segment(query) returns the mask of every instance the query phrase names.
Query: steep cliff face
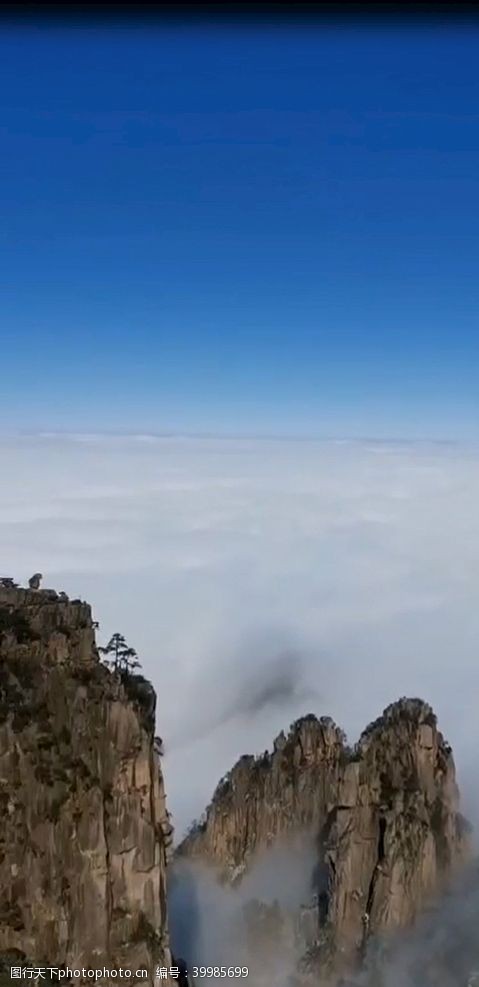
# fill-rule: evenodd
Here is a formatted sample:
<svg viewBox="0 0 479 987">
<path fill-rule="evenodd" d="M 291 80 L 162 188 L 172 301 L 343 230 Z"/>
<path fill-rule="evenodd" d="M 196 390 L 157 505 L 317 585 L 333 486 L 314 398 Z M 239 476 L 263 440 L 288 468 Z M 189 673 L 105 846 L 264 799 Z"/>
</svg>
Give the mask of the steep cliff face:
<svg viewBox="0 0 479 987">
<path fill-rule="evenodd" d="M 50 592 L 0 588 L 0 954 L 17 955 L 39 965 L 147 970 L 152 980 L 156 963 L 169 963 L 166 914 L 165 869 L 171 834 L 159 761 L 154 748 L 155 691 L 140 677 L 122 681 L 99 662 L 89 605 Z"/>
<path fill-rule="evenodd" d="M 410 925 L 426 904 L 446 886 L 467 855 L 467 830 L 458 810 L 458 796 L 452 752 L 437 729 L 436 718 L 427 703 L 404 699 L 390 706 L 377 721 L 368 727 L 353 750 L 347 747 L 342 731 L 329 719 L 307 716 L 294 724 L 288 736 L 281 735 L 275 742 L 273 752 L 258 758 L 244 756 L 218 786 L 203 823 L 195 827 L 177 851 L 179 857 L 206 860 L 217 866 L 223 879 L 238 882 L 251 869 L 261 850 L 282 840 L 286 844 L 305 831 L 313 832 L 317 847 L 312 880 L 313 902 L 305 917 L 308 929 L 303 969 L 319 971 L 333 982 L 359 965 L 371 935 L 392 932 Z"/>
</svg>

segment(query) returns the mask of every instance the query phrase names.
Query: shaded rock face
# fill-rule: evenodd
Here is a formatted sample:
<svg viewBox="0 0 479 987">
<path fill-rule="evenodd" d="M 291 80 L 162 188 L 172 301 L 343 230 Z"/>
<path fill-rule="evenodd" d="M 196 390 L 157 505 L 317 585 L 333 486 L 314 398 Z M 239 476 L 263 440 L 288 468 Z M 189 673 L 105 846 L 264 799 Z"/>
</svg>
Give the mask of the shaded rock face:
<svg viewBox="0 0 479 987">
<path fill-rule="evenodd" d="M 438 729 L 432 709 L 419 699 L 403 699 L 387 708 L 381 717 L 365 730 L 354 750 L 347 747 L 343 733 L 329 718 L 305 717 L 294 723 L 287 738 L 283 734 L 275 741 L 273 753 L 257 758 L 244 756 L 220 783 L 201 825 L 196 825 L 178 849 L 178 857 L 208 861 L 217 867 L 221 878 L 232 883 L 243 880 L 264 848 L 283 841 L 285 846 L 306 832 L 315 834 L 316 858 L 312 866 L 313 907 L 307 908 L 303 972 L 321 972 L 326 984 L 360 967 L 371 936 L 396 932 L 411 925 L 424 907 L 445 889 L 468 855 L 466 826 L 458 810 L 458 797 L 452 753 Z"/>
<path fill-rule="evenodd" d="M 0 601 L 0 954 L 19 955 L 38 965 L 147 969 L 152 980 L 156 963 L 169 964 L 166 912 L 166 864 L 171 834 L 158 755 L 154 749 L 155 693 L 142 677 L 120 680 L 99 663 L 89 605 L 57 596 L 54 592 L 1 588 Z"/>
</svg>

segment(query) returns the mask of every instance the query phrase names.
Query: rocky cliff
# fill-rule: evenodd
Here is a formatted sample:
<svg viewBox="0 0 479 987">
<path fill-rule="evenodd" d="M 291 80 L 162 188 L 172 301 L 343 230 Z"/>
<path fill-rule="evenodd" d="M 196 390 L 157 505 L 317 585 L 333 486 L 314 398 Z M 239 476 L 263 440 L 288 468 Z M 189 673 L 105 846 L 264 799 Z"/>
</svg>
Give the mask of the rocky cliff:
<svg viewBox="0 0 479 987">
<path fill-rule="evenodd" d="M 152 981 L 156 963 L 169 964 L 166 912 L 165 869 L 171 833 L 159 760 L 154 746 L 155 694 L 150 684 L 140 676 L 120 677 L 107 670 L 99 659 L 89 605 L 52 592 L 1 588 L 0 601 L 0 954 L 36 965 L 125 969 L 135 971 L 145 967 Z"/>
<path fill-rule="evenodd" d="M 299 833 L 312 833 L 315 845 L 311 888 L 313 895 L 307 918 L 308 927 L 301 969 L 322 975 L 322 983 L 334 983 L 360 966 L 371 938 L 410 926 L 421 912 L 445 888 L 467 858 L 467 828 L 459 812 L 453 755 L 438 729 L 435 716 L 428 704 L 416 699 L 404 699 L 388 707 L 380 718 L 365 730 L 356 746 L 350 750 L 341 731 L 330 719 L 307 716 L 294 723 L 288 736 L 278 736 L 272 753 L 258 757 L 243 757 L 220 783 L 201 825 L 196 825 L 178 850 L 178 858 L 207 861 L 215 865 L 222 880 L 241 883 L 267 846 L 288 845 Z M 264 916 L 270 924 L 282 918 L 266 908 Z M 259 912 L 254 923 L 259 929 Z"/>
</svg>

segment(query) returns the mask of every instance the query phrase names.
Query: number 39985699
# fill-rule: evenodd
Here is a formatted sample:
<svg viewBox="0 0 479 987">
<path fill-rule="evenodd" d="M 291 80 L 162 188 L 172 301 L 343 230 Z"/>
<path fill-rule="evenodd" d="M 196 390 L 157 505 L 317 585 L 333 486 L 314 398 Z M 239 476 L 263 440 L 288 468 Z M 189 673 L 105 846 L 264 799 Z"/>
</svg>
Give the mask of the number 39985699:
<svg viewBox="0 0 479 987">
<path fill-rule="evenodd" d="M 221 966 L 199 966 L 197 967 L 192 967 L 191 971 L 193 978 L 203 979 L 218 978 L 239 978 L 248 976 L 248 967 L 242 966 L 233 966 L 229 967 Z"/>
</svg>

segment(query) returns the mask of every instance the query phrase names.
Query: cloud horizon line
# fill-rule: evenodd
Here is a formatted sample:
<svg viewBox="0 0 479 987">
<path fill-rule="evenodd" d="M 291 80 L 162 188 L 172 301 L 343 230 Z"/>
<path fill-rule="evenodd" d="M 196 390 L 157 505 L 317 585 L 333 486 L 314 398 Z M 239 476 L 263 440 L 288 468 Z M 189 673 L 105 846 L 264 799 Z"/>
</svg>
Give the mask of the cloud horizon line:
<svg viewBox="0 0 479 987">
<path fill-rule="evenodd" d="M 187 440 L 219 441 L 300 442 L 361 445 L 365 443 L 381 445 L 427 445 L 463 448 L 479 448 L 479 439 L 467 439 L 424 435 L 419 437 L 398 433 L 384 436 L 366 433 L 359 435 L 345 433 L 249 431 L 164 429 L 152 430 L 130 429 L 21 429 L 0 427 L 0 439 L 36 439 L 45 440 L 66 439 L 86 442 L 101 439 L 130 439 L 138 441 Z"/>
</svg>

